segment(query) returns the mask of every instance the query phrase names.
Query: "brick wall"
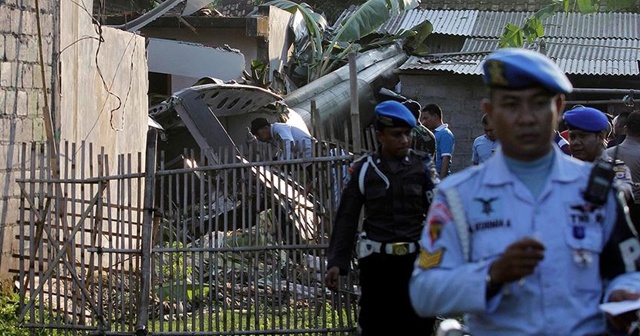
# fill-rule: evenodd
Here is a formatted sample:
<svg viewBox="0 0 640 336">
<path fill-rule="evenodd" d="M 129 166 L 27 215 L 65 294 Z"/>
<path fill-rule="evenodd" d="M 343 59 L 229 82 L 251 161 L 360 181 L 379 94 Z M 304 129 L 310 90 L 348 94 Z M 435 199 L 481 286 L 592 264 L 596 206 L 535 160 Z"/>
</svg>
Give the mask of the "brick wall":
<svg viewBox="0 0 640 336">
<path fill-rule="evenodd" d="M 43 79 L 39 62 L 37 26 L 37 19 L 34 0 L 7 0 L 0 2 L 0 182 L 0 252 L 0 277 L 6 274 L 6 270 L 10 268 L 10 257 L 18 213 L 18 198 L 20 194 L 18 184 L 14 182 L 18 177 L 18 169 L 22 164 L 19 152 L 21 142 L 44 141 L 45 137 L 42 109 L 44 105 Z M 47 88 L 51 88 L 51 78 L 52 32 L 55 0 L 40 1 L 40 14 L 43 42 L 45 66 L 45 81 Z"/>
</svg>

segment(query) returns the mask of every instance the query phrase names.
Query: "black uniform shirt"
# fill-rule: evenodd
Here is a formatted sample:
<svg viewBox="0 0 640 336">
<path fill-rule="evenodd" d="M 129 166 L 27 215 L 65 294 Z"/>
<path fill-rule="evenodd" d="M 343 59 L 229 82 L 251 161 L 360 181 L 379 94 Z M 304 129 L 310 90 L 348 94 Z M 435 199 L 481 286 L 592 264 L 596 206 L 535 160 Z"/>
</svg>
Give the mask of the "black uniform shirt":
<svg viewBox="0 0 640 336">
<path fill-rule="evenodd" d="M 339 266 L 342 275 L 348 271 L 358 227 L 359 215 L 364 204 L 363 230 L 367 233 L 367 238 L 379 242 L 413 242 L 419 240 L 434 188 L 429 165 L 431 158 L 427 153 L 410 150 L 405 158 L 394 162 L 383 159 L 376 153 L 366 155 L 354 163 L 350 174 L 350 178 L 342 194 L 335 220 L 328 251 L 328 267 Z M 366 166 L 366 171 L 361 175 L 362 168 Z"/>
</svg>

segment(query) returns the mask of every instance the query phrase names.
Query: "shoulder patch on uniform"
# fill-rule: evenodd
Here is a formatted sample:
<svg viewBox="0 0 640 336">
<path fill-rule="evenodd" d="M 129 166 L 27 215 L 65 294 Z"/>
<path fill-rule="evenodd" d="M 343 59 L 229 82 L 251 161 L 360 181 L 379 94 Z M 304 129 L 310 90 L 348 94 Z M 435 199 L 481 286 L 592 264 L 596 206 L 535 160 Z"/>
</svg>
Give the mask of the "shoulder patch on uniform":
<svg viewBox="0 0 640 336">
<path fill-rule="evenodd" d="M 442 257 L 444 249 L 441 248 L 430 254 L 426 249 L 421 249 L 420 254 L 418 260 L 418 266 L 423 269 L 428 269 L 433 268 L 440 265 L 442 261 Z"/>
<path fill-rule="evenodd" d="M 431 241 L 432 247 L 435 242 L 435 241 L 439 239 L 443 228 L 443 223 L 439 221 L 431 221 L 429 224 L 429 236 Z"/>
<path fill-rule="evenodd" d="M 439 239 L 444 226 L 448 222 L 453 221 L 453 217 L 449 209 L 445 205 L 441 203 L 436 203 L 430 211 L 430 215 L 428 219 L 428 224 L 429 236 L 432 247 L 438 239 Z"/>
</svg>

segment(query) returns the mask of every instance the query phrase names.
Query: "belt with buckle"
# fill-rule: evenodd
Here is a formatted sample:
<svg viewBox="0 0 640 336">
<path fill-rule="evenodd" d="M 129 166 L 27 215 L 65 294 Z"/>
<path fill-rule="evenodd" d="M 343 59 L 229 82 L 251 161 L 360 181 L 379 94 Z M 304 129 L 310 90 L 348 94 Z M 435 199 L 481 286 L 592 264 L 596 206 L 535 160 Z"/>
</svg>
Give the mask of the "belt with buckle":
<svg viewBox="0 0 640 336">
<path fill-rule="evenodd" d="M 384 253 L 399 256 L 406 255 L 411 253 L 415 253 L 418 249 L 418 243 L 414 242 L 395 242 L 393 243 L 383 243 L 384 249 Z"/>
<path fill-rule="evenodd" d="M 397 256 L 401 256 L 417 252 L 418 250 L 418 242 L 395 242 L 383 243 L 370 240 L 366 239 L 366 243 L 370 245 L 373 252 L 378 253 L 383 253 Z"/>
</svg>

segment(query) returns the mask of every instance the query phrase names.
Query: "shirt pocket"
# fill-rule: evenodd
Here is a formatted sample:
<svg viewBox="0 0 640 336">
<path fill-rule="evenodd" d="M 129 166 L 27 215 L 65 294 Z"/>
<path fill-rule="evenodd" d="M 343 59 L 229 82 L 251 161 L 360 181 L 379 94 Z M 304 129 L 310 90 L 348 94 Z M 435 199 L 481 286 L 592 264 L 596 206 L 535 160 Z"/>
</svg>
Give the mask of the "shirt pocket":
<svg viewBox="0 0 640 336">
<path fill-rule="evenodd" d="M 370 216 L 384 216 L 389 214 L 392 208 L 392 204 L 387 204 L 390 203 L 386 201 L 386 197 L 387 191 L 383 185 L 365 185 L 365 195 L 366 203 L 365 203 L 367 215 Z"/>
<path fill-rule="evenodd" d="M 420 185 L 416 183 L 404 183 L 402 187 L 403 193 L 403 198 L 405 199 L 405 203 L 408 202 L 412 202 L 421 201 L 425 195 L 424 196 L 422 185 Z"/>
<path fill-rule="evenodd" d="M 365 183 L 365 197 L 367 201 L 373 201 L 381 199 L 385 197 L 387 192 L 387 190 L 384 186 L 378 185 L 366 185 Z"/>
<path fill-rule="evenodd" d="M 575 289 L 579 291 L 602 291 L 602 283 L 599 270 L 599 259 L 603 246 L 603 228 L 600 224 L 592 223 L 585 223 L 585 225 L 568 225 L 565 229 L 564 235 L 566 244 L 568 245 L 570 256 L 569 255 L 570 264 L 568 268 L 572 279 L 575 279 Z"/>
</svg>

